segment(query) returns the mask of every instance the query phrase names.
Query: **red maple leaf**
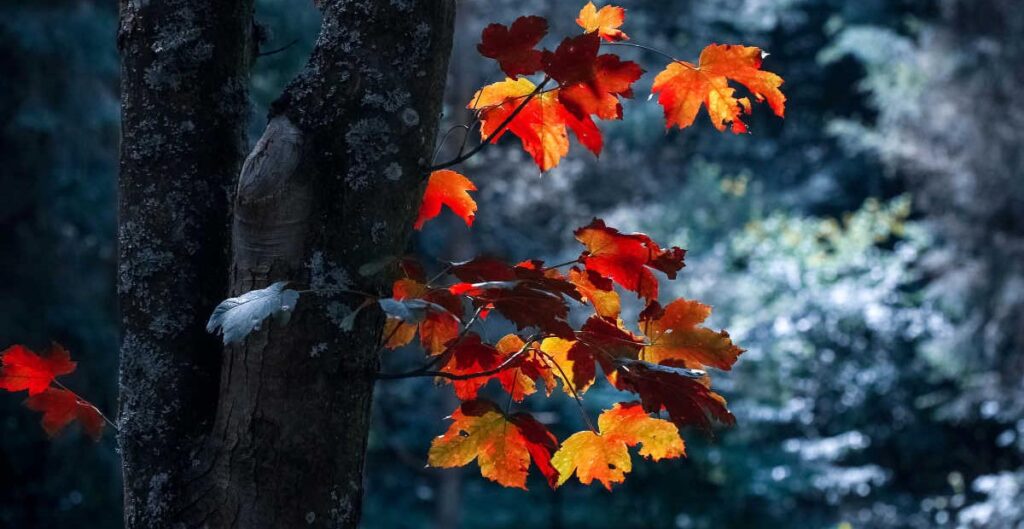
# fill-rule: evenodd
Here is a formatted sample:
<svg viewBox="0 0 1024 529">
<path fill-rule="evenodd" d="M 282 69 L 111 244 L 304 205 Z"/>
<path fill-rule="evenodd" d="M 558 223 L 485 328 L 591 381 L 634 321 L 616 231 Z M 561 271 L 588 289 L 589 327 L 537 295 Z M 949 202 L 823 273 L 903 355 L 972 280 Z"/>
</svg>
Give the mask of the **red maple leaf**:
<svg viewBox="0 0 1024 529">
<path fill-rule="evenodd" d="M 542 59 L 545 72 L 559 83 L 558 100 L 573 114 L 579 118 L 595 115 L 601 119 L 622 119 L 622 110 L 619 97 L 632 98 L 632 84 L 642 76 L 643 68 L 631 61 L 622 61 L 617 55 L 611 54 L 598 55 L 601 37 L 595 32 L 563 40 L 555 52 L 545 51 Z"/>
<path fill-rule="evenodd" d="M 483 56 L 497 60 L 503 72 L 511 78 L 515 78 L 520 75 L 530 75 L 541 69 L 541 52 L 534 48 L 547 33 L 548 25 L 546 19 L 536 16 L 524 16 L 516 19 L 510 27 L 495 23 L 489 25 L 483 30 L 478 50 Z"/>
<path fill-rule="evenodd" d="M 430 175 L 418 216 L 414 224 L 415 230 L 420 230 L 426 221 L 436 217 L 440 212 L 443 204 L 447 206 L 469 226 L 474 222 L 477 205 L 468 192 L 477 190 L 476 186 L 465 176 L 450 170 L 436 170 Z"/>
<path fill-rule="evenodd" d="M 636 393 L 640 398 L 645 410 L 656 413 L 664 410 L 668 412 L 670 420 L 680 426 L 695 425 L 708 433 L 711 429 L 712 419 L 727 425 L 735 424 L 735 418 L 727 408 L 725 399 L 708 387 L 708 378 L 703 373 L 669 365 L 656 365 L 641 361 L 620 362 L 616 374 L 616 384 L 618 388 Z"/>
<path fill-rule="evenodd" d="M 63 389 L 49 388 L 42 392 L 31 396 L 26 400 L 26 405 L 30 410 L 43 412 L 42 425 L 47 434 L 52 437 L 76 419 L 80 421 L 86 433 L 95 440 L 100 439 L 104 425 L 104 420 L 102 415 L 95 406 L 79 398 L 73 393 Z"/>
<path fill-rule="evenodd" d="M 545 171 L 557 165 L 569 150 L 568 130 L 572 130 L 579 142 L 596 155 L 600 154 L 603 147 L 603 138 L 599 129 L 589 116 L 578 117 L 569 112 L 558 99 L 557 90 L 534 94 L 538 87 L 526 78 L 515 80 L 509 79 L 486 86 L 476 93 L 468 108 L 479 111 L 482 137 L 495 144 L 507 130 L 519 138 L 524 148 L 533 158 L 541 170 Z M 524 107 L 517 114 L 513 115 L 520 106 Z M 505 128 L 498 129 L 510 119 Z"/>
<path fill-rule="evenodd" d="M 658 102 L 663 106 L 667 128 L 674 126 L 685 128 L 691 126 L 702 105 L 706 108 L 714 126 L 721 132 L 731 123 L 731 131 L 737 134 L 747 132 L 746 124 L 741 120 L 742 114 L 751 114 L 751 103 L 748 97 L 735 97 L 735 88 L 729 85 L 730 80 L 744 85 L 758 102 L 766 100 L 776 115 L 784 117 L 786 98 L 778 88 L 784 83 L 780 76 L 760 69 L 764 53 L 757 47 L 711 44 L 704 48 L 696 65 L 683 61 L 674 61 L 657 75 L 652 86 L 652 92 L 658 95 Z"/>
<path fill-rule="evenodd" d="M 602 220 L 596 219 L 589 224 L 575 231 L 575 236 L 588 249 L 582 254 L 580 259 L 587 269 L 609 278 L 628 290 L 636 292 L 642 297 L 648 299 L 656 299 L 658 294 L 658 282 L 650 269 L 660 270 L 670 279 L 675 279 L 677 272 L 684 267 L 685 250 L 676 247 L 662 248 L 649 237 L 642 233 L 625 234 L 606 226 Z"/>
<path fill-rule="evenodd" d="M 70 360 L 70 355 L 64 348 L 57 344 L 53 344 L 49 352 L 44 356 L 38 355 L 22 345 L 14 345 L 0 354 L 0 388 L 12 392 L 24 390 L 28 390 L 30 396 L 39 394 L 45 391 L 56 377 L 72 373 L 76 367 L 76 363 Z"/>
</svg>

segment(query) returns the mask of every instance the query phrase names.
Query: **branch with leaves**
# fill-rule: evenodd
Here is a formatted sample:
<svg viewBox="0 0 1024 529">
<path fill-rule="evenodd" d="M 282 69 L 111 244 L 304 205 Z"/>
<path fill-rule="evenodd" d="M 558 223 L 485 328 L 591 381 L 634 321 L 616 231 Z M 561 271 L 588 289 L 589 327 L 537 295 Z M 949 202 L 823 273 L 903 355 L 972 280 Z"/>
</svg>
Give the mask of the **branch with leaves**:
<svg viewBox="0 0 1024 529">
<path fill-rule="evenodd" d="M 655 460 L 685 455 L 680 428 L 694 426 L 707 432 L 716 424 L 734 424 L 724 398 L 713 391 L 709 369 L 730 370 L 743 351 L 726 333 L 702 326 L 712 309 L 694 300 L 680 299 L 661 305 L 659 275 L 674 281 L 684 266 L 685 250 L 661 246 L 645 234 L 620 232 L 597 219 L 573 233 L 583 249 L 577 258 L 552 266 L 533 259 L 513 265 L 485 257 L 445 265 L 429 279 L 422 266 L 411 259 L 384 258 L 359 267 L 362 275 L 396 274 L 390 298 L 338 287 L 330 290 L 296 290 L 281 282 L 223 301 L 209 318 L 208 331 L 222 334 L 225 344 L 244 341 L 269 319 L 286 325 L 302 295 L 345 296 L 362 301 L 338 325 L 351 330 L 360 311 L 375 304 L 388 316 L 381 337 L 381 351 L 418 344 L 426 362 L 405 372 L 378 374 L 382 380 L 430 377 L 451 385 L 462 404 L 450 415 L 451 425 L 430 447 L 429 465 L 439 467 L 463 466 L 477 460 L 482 475 L 505 486 L 525 488 L 530 467 L 536 467 L 551 487 L 563 485 L 574 473 L 584 485 L 597 480 L 607 488 L 624 480 L 632 465 L 628 449 L 640 445 L 639 455 Z M 633 85 L 645 72 L 638 64 L 601 51 L 602 47 L 639 49 L 670 60 L 654 80 L 651 90 L 664 111 L 666 128 L 689 128 L 703 107 L 718 131 L 748 132 L 742 117 L 752 112 L 751 96 L 782 117 L 785 105 L 781 77 L 760 69 L 765 54 L 756 47 L 712 44 L 704 48 L 696 64 L 678 60 L 669 53 L 625 40 L 625 9 L 614 6 L 585 5 L 576 20 L 583 33 L 563 39 L 553 51 L 538 46 L 549 31 L 546 19 L 534 16 L 520 17 L 509 25 L 493 24 L 484 28 L 478 50 L 508 77 L 478 90 L 468 105 L 474 121 L 451 129 L 466 131 L 455 158 L 432 166 L 415 229 L 419 229 L 447 207 L 471 226 L 478 208 L 470 193 L 478 189 L 471 179 L 451 169 L 512 133 L 542 172 L 555 167 L 569 153 L 569 134 L 595 155 L 601 154 L 605 140 L 595 121 L 623 119 L 622 99 L 633 97 Z M 98 439 L 106 417 L 55 379 L 74 370 L 75 364 L 59 345 L 42 357 L 17 344 L 0 354 L 0 389 L 29 392 L 28 407 L 43 412 L 43 425 L 51 435 L 76 419 Z M 559 387 L 574 400 L 588 428 L 561 441 L 527 411 L 512 412 L 511 406 L 543 390 L 549 397 Z M 583 406 L 588 390 L 603 379 L 615 389 L 634 394 L 635 400 L 618 403 L 599 414 L 595 426 Z M 494 343 L 487 343 L 473 326 L 495 313 L 517 329 Z M 645 307 L 634 322 L 622 321 L 621 291 L 637 296 Z M 504 408 L 480 396 L 491 383 L 509 396 Z M 482 142 L 466 151 L 467 137 L 479 127 Z M 581 326 L 574 326 L 569 317 L 572 311 L 590 312 Z M 751 95 L 737 95 L 737 83 Z M 435 156 L 451 133 L 441 138 Z"/>
</svg>

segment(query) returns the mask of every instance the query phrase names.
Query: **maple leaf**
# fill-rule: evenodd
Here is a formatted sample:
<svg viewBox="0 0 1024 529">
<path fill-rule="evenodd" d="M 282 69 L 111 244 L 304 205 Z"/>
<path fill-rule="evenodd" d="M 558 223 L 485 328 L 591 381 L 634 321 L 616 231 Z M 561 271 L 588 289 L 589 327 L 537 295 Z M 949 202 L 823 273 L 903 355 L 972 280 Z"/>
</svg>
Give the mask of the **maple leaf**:
<svg viewBox="0 0 1024 529">
<path fill-rule="evenodd" d="M 469 333 L 460 340 L 448 346 L 445 354 L 449 355 L 449 360 L 441 370 L 454 375 L 462 375 L 473 374 L 488 371 L 500 365 L 503 355 L 495 348 L 482 342 L 480 336 L 474 333 Z M 460 400 L 467 401 L 475 399 L 479 390 L 498 374 L 489 376 L 480 376 L 459 380 L 451 380 L 456 395 Z"/>
<path fill-rule="evenodd" d="M 555 91 L 536 94 L 502 130 L 497 130 L 537 88 L 530 80 L 522 78 L 517 80 L 510 79 L 489 85 L 477 92 L 468 108 L 480 111 L 481 136 L 495 144 L 507 130 L 518 137 L 541 171 L 546 171 L 556 166 L 569 150 L 568 130 L 572 130 L 579 142 L 596 155 L 600 154 L 603 147 L 603 138 L 597 126 L 589 116 L 578 117 L 569 112 L 560 102 Z"/>
<path fill-rule="evenodd" d="M 443 169 L 434 171 L 430 175 L 418 216 L 414 224 L 415 230 L 420 230 L 426 221 L 436 217 L 440 212 L 443 204 L 447 206 L 469 226 L 474 222 L 477 205 L 467 191 L 477 191 L 476 186 L 466 177 L 454 171 Z"/>
<path fill-rule="evenodd" d="M 398 317 L 399 310 L 388 317 L 383 333 L 385 347 L 395 349 L 410 343 L 418 330 L 421 344 L 429 354 L 436 355 L 444 351 L 447 343 L 458 336 L 460 323 L 456 315 L 462 312 L 462 303 L 445 289 L 432 289 L 414 278 L 401 278 L 392 285 L 392 298 L 379 300 L 386 305 L 391 306 L 391 300 L 406 308 L 414 318 L 410 322 Z"/>
<path fill-rule="evenodd" d="M 39 394 L 45 391 L 56 377 L 72 373 L 76 368 L 76 363 L 70 360 L 70 355 L 64 348 L 57 344 L 53 344 L 46 356 L 41 356 L 21 345 L 13 345 L 0 354 L 0 388 L 11 392 L 27 390 L 30 396 Z"/>
<path fill-rule="evenodd" d="M 584 297 L 584 301 L 588 302 L 594 307 L 597 314 L 603 317 L 614 319 L 618 317 L 621 311 L 621 307 L 619 295 L 613 289 L 611 280 L 593 271 L 587 270 L 582 270 L 577 267 L 572 267 L 568 274 L 568 279 Z"/>
<path fill-rule="evenodd" d="M 489 25 L 483 30 L 478 50 L 483 56 L 497 60 L 504 73 L 511 78 L 515 78 L 520 75 L 530 75 L 541 69 L 541 51 L 534 49 L 547 32 L 548 26 L 546 19 L 536 16 L 524 16 L 516 19 L 510 27 L 495 23 Z"/>
<path fill-rule="evenodd" d="M 614 375 L 617 362 L 624 359 L 631 360 L 637 359 L 644 343 L 641 337 L 635 335 L 622 327 L 620 322 L 604 318 L 595 314 L 590 317 L 576 334 L 577 340 L 566 356 L 572 361 L 573 382 L 578 386 L 585 387 L 590 385 L 596 377 L 596 365 L 599 364 L 607 377 L 614 383 Z"/>
<path fill-rule="evenodd" d="M 478 258 L 471 261 L 455 264 L 451 268 L 451 273 L 463 282 L 448 287 L 451 293 L 468 296 L 477 308 L 492 307 L 521 329 L 533 326 L 547 333 L 569 338 L 574 335 L 566 320 L 569 309 L 564 297 L 581 300 L 581 296 L 574 285 L 556 271 L 542 271 L 542 263 L 530 262 L 512 266 L 490 258 Z"/>
<path fill-rule="evenodd" d="M 719 131 L 723 131 L 727 123 L 732 123 L 731 131 L 738 134 L 748 131 L 746 125 L 741 119 L 742 114 L 751 112 L 751 103 L 748 97 L 735 98 L 735 88 L 729 86 L 729 79 L 745 86 L 759 102 L 766 100 L 776 115 L 783 118 L 786 98 L 779 89 L 783 82 L 782 78 L 773 73 L 761 70 L 763 51 L 756 47 L 712 44 L 702 50 L 698 65 L 682 61 L 673 62 L 657 75 L 652 86 L 652 92 L 658 95 L 658 101 L 664 109 L 667 129 L 673 126 L 685 128 L 691 125 L 702 105 L 706 107 L 713 124 Z"/>
<path fill-rule="evenodd" d="M 524 356 L 516 367 L 510 367 L 499 372 L 497 376 L 503 388 L 514 402 L 521 402 L 525 397 L 536 393 L 536 384 L 535 379 L 545 377 L 542 373 L 545 367 L 530 356 Z M 508 334 L 495 344 L 495 348 L 500 354 L 502 363 L 514 355 L 518 354 L 528 346 L 518 335 Z M 550 386 L 547 392 L 550 393 Z"/>
<path fill-rule="evenodd" d="M 598 10 L 592 2 L 588 2 L 581 10 L 575 22 L 587 33 L 597 32 L 604 40 L 612 42 L 628 40 L 628 36 L 618 28 L 624 23 L 625 11 L 622 7 L 607 5 Z"/>
<path fill-rule="evenodd" d="M 726 370 L 730 370 L 743 350 L 732 342 L 728 333 L 724 330 L 717 332 L 698 325 L 711 315 L 711 307 L 698 302 L 679 298 L 663 308 L 654 301 L 641 316 L 641 323 L 650 343 L 642 353 L 644 359 L 653 363 L 658 364 L 668 361 L 675 361 L 689 368 L 700 369 L 705 366 Z"/>
<path fill-rule="evenodd" d="M 52 437 L 76 419 L 81 423 L 83 428 L 88 435 L 95 440 L 100 439 L 104 425 L 103 415 L 91 404 L 78 398 L 73 392 L 56 388 L 48 388 L 44 391 L 31 396 L 26 400 L 26 405 L 30 410 L 43 412 L 42 425 L 47 434 Z"/>
<path fill-rule="evenodd" d="M 552 486 L 557 483 L 558 473 L 550 463 L 551 455 L 557 448 L 557 440 L 545 427 L 526 413 L 518 413 L 510 417 L 501 412 L 494 403 L 482 399 L 462 403 L 450 416 L 453 422 L 446 433 L 432 441 L 427 463 L 433 467 L 450 468 L 462 466 L 476 460 L 483 476 L 504 486 L 526 489 L 526 481 L 531 459 Z"/>
<path fill-rule="evenodd" d="M 552 458 L 552 464 L 559 472 L 559 485 L 563 484 L 575 473 L 582 484 L 589 484 L 594 480 L 599 481 L 610 491 L 613 483 L 622 483 L 632 468 L 632 461 L 627 448 L 641 444 L 640 455 L 655 461 L 662 459 L 679 457 L 685 455 L 685 448 L 677 427 L 669 421 L 650 417 L 638 403 L 619 403 L 600 415 L 598 419 L 599 433 L 588 431 L 577 432 L 564 441 Z"/>
<path fill-rule="evenodd" d="M 572 114 L 580 118 L 595 115 L 601 119 L 621 119 L 623 111 L 618 97 L 632 98 L 632 84 L 642 76 L 643 68 L 631 61 L 622 61 L 616 54 L 598 54 L 601 37 L 596 33 L 587 33 L 576 37 L 564 39 L 555 52 L 545 51 L 542 59 L 545 72 L 559 83 L 558 99 Z"/>
<path fill-rule="evenodd" d="M 606 226 L 602 220 L 594 219 L 590 224 L 575 231 L 575 236 L 587 249 L 581 256 L 580 260 L 588 270 L 611 279 L 626 289 L 636 292 L 645 299 L 656 299 L 658 294 L 658 281 L 649 269 L 655 269 L 665 273 L 669 279 L 675 279 L 677 272 L 684 267 L 685 250 L 675 247 L 663 249 L 646 235 L 638 233 L 624 234 L 615 229 Z"/>
<path fill-rule="evenodd" d="M 668 412 L 670 420 L 679 426 L 694 425 L 709 433 L 713 419 L 727 425 L 735 424 L 735 418 L 727 408 L 725 399 L 707 386 L 707 378 L 704 372 L 678 367 L 651 364 L 647 362 L 634 360 L 627 360 L 620 362 L 616 374 L 616 386 L 620 389 L 636 393 L 640 398 L 645 410 L 656 413 L 664 410 Z"/>
<path fill-rule="evenodd" d="M 568 395 L 572 396 L 574 392 L 578 395 L 584 393 L 594 381 L 595 377 L 591 373 L 590 377 L 585 373 L 581 373 L 579 384 L 574 380 L 575 362 L 569 355 L 577 341 L 554 337 L 548 337 L 541 341 L 540 349 L 549 359 L 553 364 L 551 371 L 554 378 L 561 380 L 564 392 Z"/>
</svg>

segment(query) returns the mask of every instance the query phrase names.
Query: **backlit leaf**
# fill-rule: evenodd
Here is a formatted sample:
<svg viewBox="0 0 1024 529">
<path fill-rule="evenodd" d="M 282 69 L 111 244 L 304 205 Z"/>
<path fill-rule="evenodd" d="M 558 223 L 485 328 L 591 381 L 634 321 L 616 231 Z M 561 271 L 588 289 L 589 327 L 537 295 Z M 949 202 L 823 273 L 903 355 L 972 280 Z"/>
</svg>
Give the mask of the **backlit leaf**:
<svg viewBox="0 0 1024 529">
<path fill-rule="evenodd" d="M 551 484 L 556 482 L 554 470 L 549 463 L 552 453 L 557 447 L 557 440 L 541 425 L 526 414 L 517 414 L 509 418 L 490 401 L 474 400 L 462 404 L 450 417 L 453 422 L 445 434 L 435 439 L 430 448 L 428 462 L 430 466 L 448 468 L 463 466 L 476 460 L 483 476 L 504 486 L 526 489 L 526 480 L 532 459 Z"/>
<path fill-rule="evenodd" d="M 582 484 L 588 484 L 595 480 L 599 481 L 610 491 L 613 483 L 621 483 L 632 468 L 632 462 L 627 448 L 641 444 L 640 455 L 655 460 L 685 456 L 684 444 L 675 425 L 668 421 L 650 417 L 638 403 L 619 403 L 601 414 L 598 420 L 599 433 L 584 431 L 574 434 L 564 441 L 552 458 L 552 464 L 559 472 L 559 485 L 563 484 L 575 473 Z"/>
<path fill-rule="evenodd" d="M 466 177 L 454 171 L 443 169 L 433 171 L 430 176 L 417 219 L 414 224 L 415 230 L 420 230 L 426 221 L 436 217 L 440 212 L 443 205 L 447 206 L 469 226 L 474 222 L 477 205 L 468 192 L 477 190 L 476 186 Z"/>
<path fill-rule="evenodd" d="M 714 126 L 721 132 L 730 122 L 733 133 L 747 132 L 747 126 L 741 119 L 742 114 L 751 114 L 751 103 L 748 97 L 735 97 L 735 89 L 728 84 L 730 80 L 743 84 L 759 102 L 766 100 L 776 115 L 784 116 L 786 98 L 779 89 L 784 80 L 777 75 L 760 69 L 764 53 L 757 47 L 711 44 L 702 51 L 698 65 L 682 61 L 672 62 L 656 76 L 652 88 L 664 110 L 667 128 L 674 126 L 685 128 L 692 124 L 701 106 L 705 106 Z"/>
<path fill-rule="evenodd" d="M 76 367 L 76 363 L 70 360 L 70 355 L 64 348 L 54 343 L 45 356 L 41 356 L 21 345 L 13 345 L 0 354 L 0 388 L 10 392 L 26 390 L 32 395 L 37 395 L 45 391 L 56 377 L 72 373 Z"/>
<path fill-rule="evenodd" d="M 581 255 L 581 261 L 588 270 L 610 279 L 627 289 L 636 292 L 642 297 L 648 299 L 657 299 L 658 291 L 658 283 L 650 268 L 664 272 L 669 279 L 674 279 L 678 271 L 684 267 L 685 250 L 676 247 L 662 248 L 646 235 L 638 233 L 624 234 L 615 229 L 606 226 L 602 220 L 596 219 L 590 224 L 575 231 L 576 238 L 588 249 Z"/>
<path fill-rule="evenodd" d="M 679 299 L 662 308 L 653 301 L 652 306 L 661 310 L 645 310 L 647 320 L 642 317 L 641 325 L 650 342 L 643 352 L 643 359 L 658 364 L 668 361 L 675 361 L 689 368 L 700 369 L 706 366 L 725 370 L 729 370 L 743 351 L 731 341 L 729 334 L 725 330 L 717 332 L 699 325 L 711 314 L 711 307 L 695 301 Z"/>
<path fill-rule="evenodd" d="M 576 21 L 579 26 L 583 28 L 586 33 L 596 32 L 603 39 L 611 42 L 628 40 L 628 36 L 619 29 L 625 21 L 625 9 L 617 6 L 607 5 L 598 10 L 592 2 L 588 2 L 581 10 Z"/>
</svg>

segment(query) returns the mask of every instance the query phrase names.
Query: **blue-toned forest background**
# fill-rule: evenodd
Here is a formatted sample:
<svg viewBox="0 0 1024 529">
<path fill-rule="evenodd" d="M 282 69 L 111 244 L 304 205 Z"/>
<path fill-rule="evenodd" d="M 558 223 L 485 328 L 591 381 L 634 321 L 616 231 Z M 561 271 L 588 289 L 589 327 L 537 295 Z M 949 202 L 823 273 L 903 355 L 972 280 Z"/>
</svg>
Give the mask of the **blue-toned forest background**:
<svg viewBox="0 0 1024 529">
<path fill-rule="evenodd" d="M 695 128 L 665 133 L 659 105 L 645 98 L 651 75 L 625 109 L 627 120 L 605 126 L 607 145 L 599 162 L 581 149 L 542 177 L 511 138 L 464 168 L 479 185 L 480 215 L 471 231 L 446 214 L 418 236 L 414 249 L 425 257 L 454 260 L 485 252 L 514 260 L 538 255 L 557 262 L 578 252 L 570 230 L 598 215 L 622 229 L 645 231 L 661 242 L 687 247 L 687 267 L 671 289 L 714 305 L 713 326 L 727 328 L 747 350 L 734 372 L 715 377 L 740 423 L 712 439 L 686 431 L 689 459 L 643 464 L 613 493 L 572 484 L 553 492 L 538 480 L 528 493 L 499 488 L 470 468 L 453 471 L 424 469 L 426 449 L 456 402 L 426 379 L 378 385 L 367 475 L 365 528 L 792 528 L 1024 528 L 1024 232 L 1024 11 L 1015 0 L 624 0 L 631 38 L 692 60 L 708 42 L 752 44 L 772 52 L 764 66 L 786 78 L 787 116 L 783 122 L 758 108 L 748 136 L 719 135 L 701 116 Z M 5 1 L 0 15 L 0 348 L 16 342 L 41 346 L 53 339 L 65 344 L 81 363 L 70 383 L 105 410 L 116 411 L 117 357 L 115 191 L 119 116 L 116 6 L 110 0 Z M 119 465 L 113 435 L 96 445 L 74 432 L 49 441 L 15 395 L 0 399 L 0 528 L 116 529 L 120 527 Z M 466 119 L 462 108 L 477 88 L 501 76 L 474 48 L 483 25 L 528 14 L 547 16 L 557 33 L 573 31 L 577 2 L 465 0 L 460 7 L 446 99 L 446 123 Z M 266 30 L 265 50 L 295 45 L 257 60 L 253 80 L 253 132 L 261 130 L 267 104 L 301 66 L 316 37 L 317 13 L 309 0 L 257 0 L 257 18 Z M 563 434 L 578 426 L 570 401 L 527 402 Z M 651 71 L 661 66 L 653 56 L 633 56 Z"/>
</svg>

